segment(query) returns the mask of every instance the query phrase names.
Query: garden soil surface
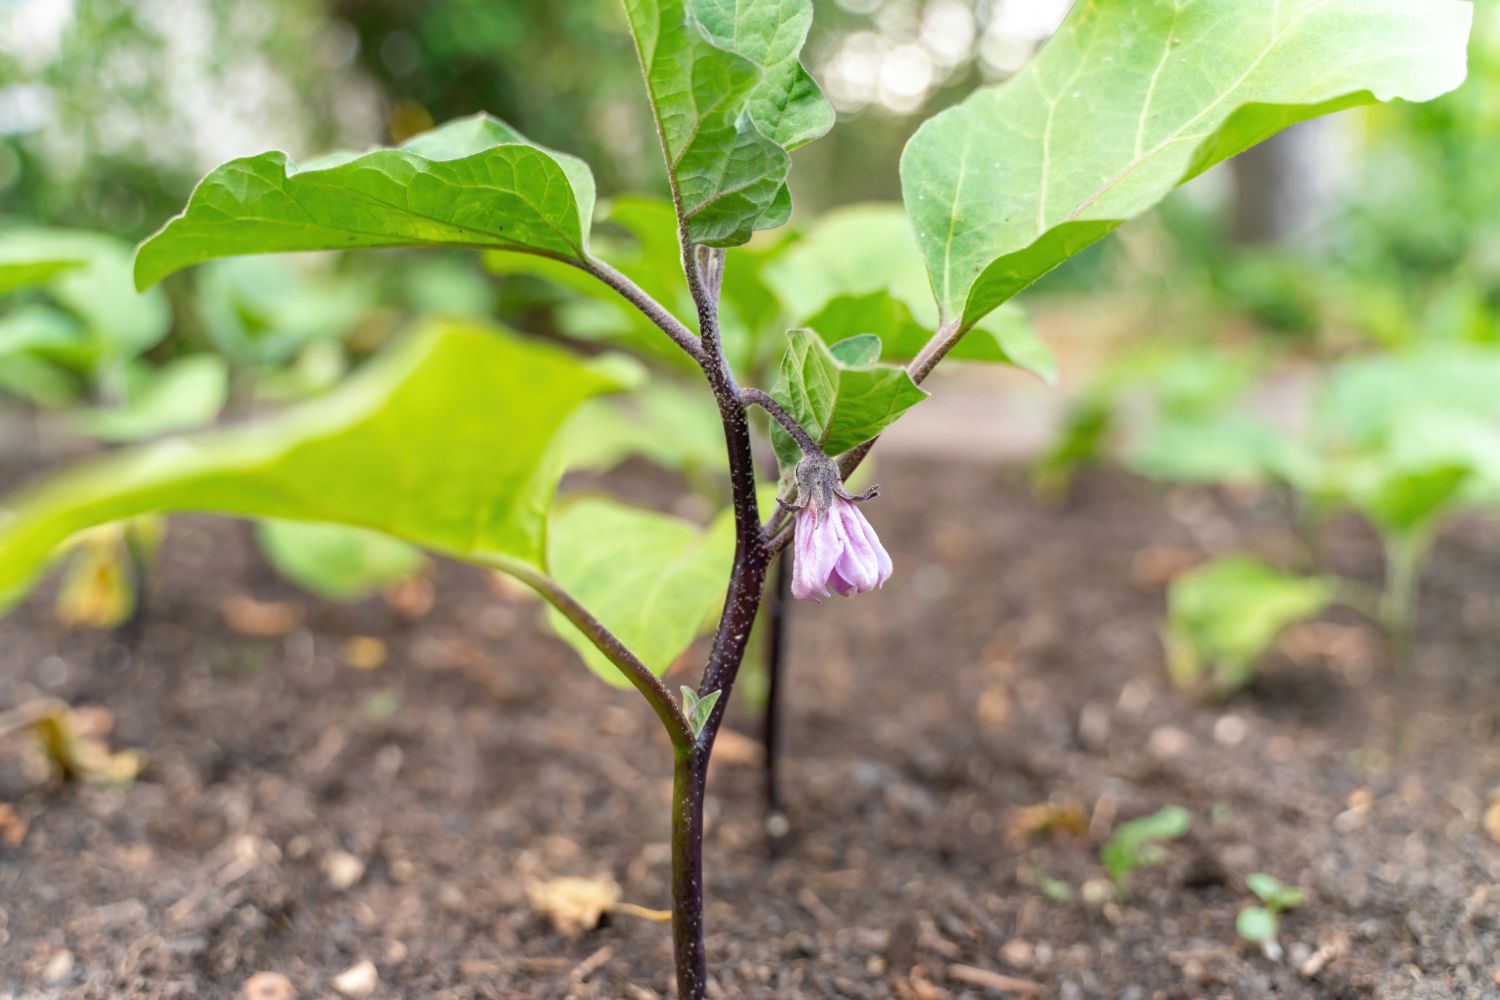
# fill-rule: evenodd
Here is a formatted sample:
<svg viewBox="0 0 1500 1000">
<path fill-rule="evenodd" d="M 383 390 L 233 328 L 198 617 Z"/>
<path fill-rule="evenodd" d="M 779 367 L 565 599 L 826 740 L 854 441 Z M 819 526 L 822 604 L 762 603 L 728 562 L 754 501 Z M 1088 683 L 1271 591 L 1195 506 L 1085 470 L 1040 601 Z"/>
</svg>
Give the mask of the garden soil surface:
<svg viewBox="0 0 1500 1000">
<path fill-rule="evenodd" d="M 1162 490 L 1115 474 L 1086 475 L 1066 505 L 1039 505 L 1017 468 L 926 464 L 902 457 L 881 466 L 882 496 L 869 511 L 895 558 L 897 577 L 879 594 L 795 609 L 786 721 L 785 794 L 792 832 L 776 858 L 767 853 L 753 708 L 738 704 L 715 764 L 707 810 L 707 944 L 718 998 L 1402 998 L 1496 997 L 1500 966 L 1500 732 L 1500 529 L 1463 523 L 1443 537 L 1424 585 L 1415 671 L 1396 675 L 1371 628 L 1340 615 L 1292 632 L 1249 690 L 1219 706 L 1178 695 L 1165 679 L 1160 631 L 1166 579 L 1205 555 L 1245 545 L 1279 558 L 1292 550 L 1278 511 L 1265 496 Z M 145 768 L 129 786 L 48 780 L 24 737 L 0 740 L 0 998 L 233 998 L 257 972 L 257 1000 L 349 993 L 384 998 L 644 998 L 673 996 L 668 926 L 616 910 L 598 926 L 563 934 L 541 904 L 558 877 L 614 881 L 628 904 L 668 907 L 670 748 L 635 693 L 604 686 L 538 624 L 539 606 L 474 569 L 440 566 L 427 613 L 421 588 L 345 606 L 310 597 L 277 580 L 255 554 L 245 525 L 185 517 L 173 521 L 146 621 L 134 637 L 59 628 L 44 590 L 0 625 L 0 710 L 61 698 L 114 748 L 143 751 Z M 1105 882 L 1098 849 L 1118 823 L 1176 804 L 1192 813 L 1192 830 L 1116 894 Z M 1244 876 L 1262 870 L 1306 891 L 1306 904 L 1283 918 L 1277 959 L 1235 935 L 1236 913 L 1253 901 Z M 1346 524 L 1333 535 L 1333 563 L 1373 581 L 1381 570 L 1374 540 Z"/>
</svg>

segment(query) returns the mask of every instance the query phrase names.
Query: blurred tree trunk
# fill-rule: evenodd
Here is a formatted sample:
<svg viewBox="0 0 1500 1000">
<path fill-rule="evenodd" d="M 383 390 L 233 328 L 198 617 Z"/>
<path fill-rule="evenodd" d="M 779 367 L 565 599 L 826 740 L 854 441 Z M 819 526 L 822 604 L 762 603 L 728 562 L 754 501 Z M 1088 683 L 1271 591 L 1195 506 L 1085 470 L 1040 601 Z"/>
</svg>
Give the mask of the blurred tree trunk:
<svg viewBox="0 0 1500 1000">
<path fill-rule="evenodd" d="M 1336 202 L 1335 195 L 1348 171 L 1341 123 L 1335 118 L 1302 123 L 1230 160 L 1234 180 L 1233 237 L 1241 244 L 1277 244 L 1300 246 L 1319 243 Z"/>
</svg>

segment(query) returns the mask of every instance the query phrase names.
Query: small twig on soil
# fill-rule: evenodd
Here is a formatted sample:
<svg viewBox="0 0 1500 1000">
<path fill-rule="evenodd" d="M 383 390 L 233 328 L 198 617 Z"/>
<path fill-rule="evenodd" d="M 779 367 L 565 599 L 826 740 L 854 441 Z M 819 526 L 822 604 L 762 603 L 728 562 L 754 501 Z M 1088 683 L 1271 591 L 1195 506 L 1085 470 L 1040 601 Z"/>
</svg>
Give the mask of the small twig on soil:
<svg viewBox="0 0 1500 1000">
<path fill-rule="evenodd" d="M 965 984 L 998 991 L 1026 996 L 1039 995 L 1046 991 L 1045 985 L 1039 982 L 1010 976 L 967 965 L 949 965 L 946 970 L 949 979 Z"/>
<path fill-rule="evenodd" d="M 570 983 L 575 987 L 582 985 L 589 977 L 613 957 L 613 950 L 611 945 L 605 945 L 587 957 L 570 972 Z"/>
</svg>

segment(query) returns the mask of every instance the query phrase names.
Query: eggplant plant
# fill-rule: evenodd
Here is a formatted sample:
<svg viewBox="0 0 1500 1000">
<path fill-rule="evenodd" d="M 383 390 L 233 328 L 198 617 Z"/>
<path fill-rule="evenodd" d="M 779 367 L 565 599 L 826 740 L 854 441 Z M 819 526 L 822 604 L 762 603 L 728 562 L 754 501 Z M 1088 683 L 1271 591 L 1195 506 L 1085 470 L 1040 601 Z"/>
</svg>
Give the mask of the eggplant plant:
<svg viewBox="0 0 1500 1000">
<path fill-rule="evenodd" d="M 137 249 L 134 278 L 141 288 L 213 257 L 393 246 L 466 248 L 534 257 L 577 282 L 615 294 L 662 353 L 693 372 L 723 431 L 729 509 L 706 526 L 598 498 L 554 505 L 569 418 L 587 401 L 629 388 L 640 372 L 609 357 L 584 359 L 478 322 L 429 321 L 333 394 L 255 425 L 208 432 L 105 458 L 44 483 L 0 513 L 0 599 L 19 597 L 65 539 L 90 526 L 147 511 L 191 510 L 361 527 L 514 575 L 549 602 L 554 623 L 602 678 L 634 687 L 659 719 L 675 750 L 671 896 L 678 996 L 706 998 L 711 980 L 704 940 L 703 809 L 708 766 L 776 556 L 794 549 L 793 592 L 809 599 L 869 591 L 895 572 L 866 513 L 877 492 L 845 486 L 884 429 L 927 396 L 924 384 L 945 357 L 1011 361 L 990 317 L 1046 272 L 1216 164 L 1295 122 L 1375 100 L 1430 100 L 1462 81 L 1471 5 L 1453 0 L 1095 0 L 1079 4 L 1026 70 L 930 118 L 909 141 L 899 165 L 907 223 L 901 251 L 921 263 L 930 296 L 903 314 L 867 287 L 786 336 L 771 386 L 741 385 L 720 306 L 754 235 L 789 221 L 791 152 L 830 130 L 836 117 L 799 57 L 814 11 L 810 0 L 625 0 L 624 21 L 635 43 L 666 168 L 679 287 L 607 260 L 591 244 L 597 190 L 584 161 L 531 143 L 510 126 L 483 114 L 455 121 L 392 149 L 336 154 L 299 166 L 277 151 L 228 162 L 201 181 L 183 211 Z M 829 280 L 863 271 L 881 248 L 830 238 L 806 246 L 798 268 Z M 705 630 L 713 634 L 699 681 L 678 699 L 660 679 L 665 669 Z M 753 410 L 767 413 L 782 474 L 774 484 L 758 473 L 752 448 Z"/>
<path fill-rule="evenodd" d="M 1173 580 L 1166 636 L 1170 672 L 1180 687 L 1201 688 L 1213 696 L 1229 695 L 1251 681 L 1257 665 L 1285 628 L 1340 603 L 1366 616 L 1386 634 L 1393 665 L 1410 666 L 1419 581 L 1433 542 L 1445 522 L 1459 513 L 1500 511 L 1500 352 L 1491 346 L 1429 345 L 1420 348 L 1346 359 L 1324 371 L 1305 427 L 1286 429 L 1244 410 L 1234 394 L 1189 415 L 1164 408 L 1126 456 L 1127 465 L 1150 478 L 1179 483 L 1230 483 L 1269 486 L 1286 500 L 1295 533 L 1303 544 L 1301 572 L 1287 572 L 1242 554 L 1224 555 Z M 1385 558 L 1385 581 L 1377 588 L 1327 570 L 1321 542 L 1324 524 L 1346 512 L 1362 518 L 1380 540 Z"/>
</svg>

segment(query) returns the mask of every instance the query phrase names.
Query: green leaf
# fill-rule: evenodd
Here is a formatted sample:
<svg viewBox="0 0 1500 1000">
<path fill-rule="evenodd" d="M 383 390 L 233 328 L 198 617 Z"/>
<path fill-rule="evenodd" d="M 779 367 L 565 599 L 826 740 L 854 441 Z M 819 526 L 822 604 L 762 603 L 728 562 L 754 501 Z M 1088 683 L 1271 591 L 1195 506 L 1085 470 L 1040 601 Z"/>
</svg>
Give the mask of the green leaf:
<svg viewBox="0 0 1500 1000">
<path fill-rule="evenodd" d="M 300 168 L 279 151 L 235 160 L 211 172 L 195 189 L 185 210 L 140 246 L 135 263 L 135 283 L 143 288 L 180 269 L 214 258 L 260 253 L 400 246 L 440 246 L 519 251 L 566 260 L 585 259 L 595 196 L 593 177 L 581 160 L 535 146 L 504 123 L 483 114 L 456 120 L 397 147 L 362 154 L 337 153 Z"/>
<path fill-rule="evenodd" d="M 265 519 L 258 525 L 257 538 L 262 553 L 277 571 L 303 588 L 335 601 L 352 601 L 412 577 L 422 569 L 424 558 L 416 548 L 382 533 L 340 525 Z"/>
<path fill-rule="evenodd" d="M 1389 456 L 1379 456 L 1368 461 L 1352 463 L 1341 467 L 1331 477 L 1335 489 L 1364 514 L 1387 536 L 1405 536 L 1424 530 L 1455 505 L 1470 482 L 1474 470 L 1467 464 L 1434 456 L 1426 462 L 1398 463 L 1389 460 Z"/>
<path fill-rule="evenodd" d="M 1178 806 L 1167 806 L 1156 813 L 1121 824 L 1101 850 L 1101 858 L 1112 880 L 1122 887 L 1131 873 L 1141 867 L 1159 863 L 1162 857 L 1158 842 L 1181 838 L 1187 834 L 1191 826 L 1191 818 L 1186 810 Z"/>
<path fill-rule="evenodd" d="M 1260 898 L 1273 913 L 1281 912 L 1301 906 L 1304 900 L 1304 895 L 1301 889 L 1285 886 L 1281 881 L 1266 873 L 1253 873 L 1246 876 L 1246 884 L 1255 895 Z"/>
<path fill-rule="evenodd" d="M 261 256 L 215 261 L 202 269 L 194 286 L 196 309 L 215 347 L 239 363 L 260 366 L 281 365 L 314 341 L 342 339 L 374 306 L 378 294 L 373 282 L 336 275 L 325 260 L 299 260 L 285 257 Z"/>
<path fill-rule="evenodd" d="M 1242 413 L 1228 410 L 1219 413 L 1163 416 L 1154 421 L 1126 456 L 1128 467 L 1139 474 L 1163 481 L 1194 484 L 1206 484 L 1226 482 L 1256 483 L 1304 468 L 1316 460 L 1274 427 Z"/>
<path fill-rule="evenodd" d="M 1257 660 L 1264 655 L 1287 626 L 1320 613 L 1334 598 L 1334 585 L 1327 579 L 1296 577 L 1249 556 L 1229 556 L 1204 564 L 1176 578 L 1170 585 L 1168 625 L 1169 664 L 1175 682 L 1189 687 L 1211 670 L 1216 688 L 1229 693 L 1248 682 Z"/>
<path fill-rule="evenodd" d="M 21 289 L 46 283 L 58 275 L 83 265 L 84 261 L 64 259 L 19 260 L 9 259 L 4 246 L 0 243 L 0 295 L 5 295 Z"/>
<path fill-rule="evenodd" d="M 693 0 L 691 10 L 709 39 L 717 47 L 745 58 L 761 69 L 760 80 L 751 92 L 748 107 L 750 117 L 761 133 L 789 152 L 827 133 L 834 124 L 834 110 L 798 59 L 815 16 L 811 0 Z"/>
<path fill-rule="evenodd" d="M 8 357 L 0 356 L 0 394 L 8 394 L 46 408 L 58 408 L 71 404 L 80 392 L 78 382 L 59 367 L 37 358 L 21 355 Z"/>
<path fill-rule="evenodd" d="M 627 396 L 589 401 L 580 407 L 565 429 L 568 470 L 607 471 L 632 456 L 642 456 L 664 467 L 690 475 L 720 469 L 726 466 L 726 446 L 714 404 L 708 392 L 685 388 L 658 378 Z"/>
<path fill-rule="evenodd" d="M 486 253 L 485 266 L 493 274 L 531 276 L 561 287 L 574 294 L 556 311 L 562 334 L 580 341 L 604 341 L 646 357 L 696 371 L 695 363 L 647 317 L 623 300 L 617 292 L 591 275 L 560 261 L 532 255 Z M 594 240 L 595 252 L 637 284 L 646 293 L 678 316 L 692 316 L 694 307 L 683 278 L 674 208 L 665 200 L 624 196 L 601 204 Z"/>
<path fill-rule="evenodd" d="M 1255 943 L 1264 943 L 1275 940 L 1278 930 L 1278 921 L 1276 916 L 1267 909 L 1260 907 L 1247 907 L 1239 912 L 1236 922 L 1236 930 L 1240 937 Z"/>
<path fill-rule="evenodd" d="M 148 511 L 199 511 L 254 517 L 335 523 L 377 530 L 447 555 L 483 563 L 513 562 L 542 565 L 546 515 L 562 464 L 552 441 L 568 416 L 583 400 L 618 388 L 617 380 L 554 349 L 520 340 L 492 327 L 434 321 L 403 341 L 331 395 L 260 423 L 181 438 L 111 455 L 62 474 L 0 509 L 0 605 L 19 596 L 61 542 L 86 527 Z"/>
<path fill-rule="evenodd" d="M 132 372 L 129 399 L 120 407 L 83 410 L 70 415 L 70 421 L 81 433 L 103 440 L 117 442 L 138 441 L 172 432 L 200 427 L 213 422 L 226 402 L 228 394 L 228 369 L 223 359 L 215 355 L 196 355 L 174 361 L 158 369 L 142 368 Z"/>
<path fill-rule="evenodd" d="M 548 557 L 551 575 L 658 675 L 663 674 L 719 611 L 733 554 L 733 519 L 727 512 L 705 530 L 686 520 L 601 499 L 588 498 L 564 505 L 552 518 Z M 628 683 L 616 668 L 555 609 L 549 609 L 548 621 L 598 675 L 618 687 Z"/>
<path fill-rule="evenodd" d="M 836 298 L 885 291 L 909 309 L 916 321 L 930 331 L 936 328 L 937 315 L 910 220 L 901 206 L 893 203 L 869 203 L 839 208 L 821 217 L 805 235 L 765 268 L 766 280 L 794 322 L 804 324 Z"/>
<path fill-rule="evenodd" d="M 1036 59 L 1005 84 L 981 90 L 922 125 L 901 157 L 903 193 L 943 319 L 966 328 L 1059 263 L 1160 201 L 1171 189 L 1295 122 L 1376 100 L 1428 100 L 1455 88 L 1463 79 L 1471 5 L 1453 0 L 1144 0 L 1134 3 L 1079 3 Z"/>
<path fill-rule="evenodd" d="M 828 455 L 837 455 L 875 436 L 914 405 L 929 395 L 916 385 L 903 368 L 879 365 L 880 342 L 873 336 L 855 337 L 830 346 L 810 330 L 791 330 L 772 395 Z M 779 424 L 772 423 L 773 445 L 784 469 L 793 467 L 801 456 L 799 447 Z"/>
<path fill-rule="evenodd" d="M 916 322 L 906 304 L 884 290 L 857 295 L 845 295 L 831 300 L 804 324 L 830 344 L 861 334 L 872 334 L 880 338 L 883 345 L 882 361 L 907 362 L 916 357 L 932 335 L 932 330 Z M 1034 374 L 1048 384 L 1055 383 L 1056 365 L 1050 350 L 1038 339 L 1023 310 L 1010 302 L 984 320 L 974 335 L 962 339 L 947 357 L 957 360 L 1008 364 Z"/>
<path fill-rule="evenodd" d="M 687 717 L 694 737 L 700 736 L 723 690 L 714 690 L 701 699 L 693 689 L 684 685 L 681 689 L 684 713 Z"/>
<path fill-rule="evenodd" d="M 797 60 L 812 19 L 812 0 L 625 0 L 626 14 L 636 45 L 671 181 L 689 237 L 694 243 L 722 248 L 746 243 L 755 229 L 784 224 L 791 210 L 785 182 L 790 165 L 789 150 L 818 136 L 832 125 L 832 110 Z"/>
<path fill-rule="evenodd" d="M 7 230 L 0 238 L 0 253 L 17 257 L 65 259 L 82 263 L 56 272 L 42 288 L 52 305 L 68 317 L 73 330 L 65 340 L 48 345 L 46 359 L 79 372 L 93 374 L 98 368 L 133 358 L 159 343 L 171 327 L 170 303 L 160 291 L 138 292 L 131 283 L 130 244 L 110 236 L 83 231 L 54 229 Z M 0 354 L 9 352 L 1 345 Z"/>
</svg>

